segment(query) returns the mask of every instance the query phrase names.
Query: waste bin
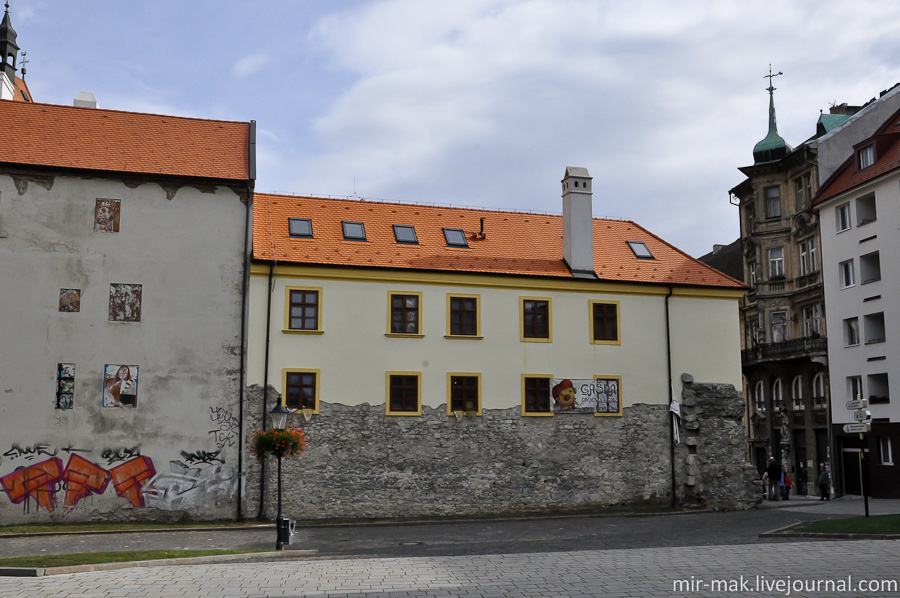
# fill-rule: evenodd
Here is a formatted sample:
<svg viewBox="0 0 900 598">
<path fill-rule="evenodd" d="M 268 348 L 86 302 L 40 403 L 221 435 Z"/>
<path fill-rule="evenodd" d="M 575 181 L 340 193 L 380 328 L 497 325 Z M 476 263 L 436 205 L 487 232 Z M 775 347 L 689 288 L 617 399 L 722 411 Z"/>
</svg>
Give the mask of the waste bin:
<svg viewBox="0 0 900 598">
<path fill-rule="evenodd" d="M 282 517 L 277 520 L 277 540 L 280 545 L 289 545 L 293 544 L 293 540 L 296 521 L 291 519 Z"/>
</svg>

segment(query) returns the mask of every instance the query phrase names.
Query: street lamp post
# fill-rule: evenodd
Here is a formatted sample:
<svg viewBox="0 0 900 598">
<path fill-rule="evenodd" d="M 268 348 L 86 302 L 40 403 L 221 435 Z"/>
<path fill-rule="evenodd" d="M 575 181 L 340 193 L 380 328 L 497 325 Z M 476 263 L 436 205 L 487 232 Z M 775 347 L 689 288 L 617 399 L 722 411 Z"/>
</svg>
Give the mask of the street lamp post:
<svg viewBox="0 0 900 598">
<path fill-rule="evenodd" d="M 284 451 L 280 446 L 274 451 L 277 458 L 277 483 L 278 491 L 277 510 L 276 527 L 277 533 L 276 550 L 283 550 L 283 546 L 290 540 L 284 536 L 290 533 L 289 528 L 289 524 L 285 524 L 282 517 L 282 475 L 281 464 Z M 283 430 L 286 428 L 287 418 L 291 411 L 280 402 L 269 412 L 272 417 L 272 424 L 274 429 Z"/>
</svg>

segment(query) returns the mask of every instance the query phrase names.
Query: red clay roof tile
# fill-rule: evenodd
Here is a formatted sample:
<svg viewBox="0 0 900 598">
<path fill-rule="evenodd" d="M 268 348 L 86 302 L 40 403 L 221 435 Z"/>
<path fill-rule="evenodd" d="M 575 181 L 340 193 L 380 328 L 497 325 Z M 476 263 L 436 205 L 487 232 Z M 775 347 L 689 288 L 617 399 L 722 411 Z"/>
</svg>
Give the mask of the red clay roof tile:
<svg viewBox="0 0 900 598">
<path fill-rule="evenodd" d="M 261 194 L 254 195 L 253 257 L 259 260 L 298 264 L 350 266 L 571 278 L 572 274 L 563 261 L 562 216 L 406 204 Z M 690 257 L 633 222 L 601 219 L 594 219 L 595 271 L 600 280 L 717 287 L 742 289 L 741 283 Z M 288 218 L 310 218 L 314 238 L 293 238 L 289 236 Z M 341 221 L 364 222 L 367 238 L 365 242 L 343 240 Z M 394 236 L 392 224 L 414 225 L 419 244 L 398 244 Z M 443 227 L 464 229 L 469 248 L 447 246 L 442 231 Z M 654 255 L 655 260 L 641 260 L 635 257 L 625 241 L 643 241 Z M 485 219 L 483 239 L 479 234 L 481 218 Z"/>
<path fill-rule="evenodd" d="M 249 180 L 249 123 L 207 120 L 35 103 L 0 101 L 0 126 L 8 141 L 0 150 L 0 162 L 8 164 L 141 174 L 195 177 L 222 180 Z"/>
</svg>

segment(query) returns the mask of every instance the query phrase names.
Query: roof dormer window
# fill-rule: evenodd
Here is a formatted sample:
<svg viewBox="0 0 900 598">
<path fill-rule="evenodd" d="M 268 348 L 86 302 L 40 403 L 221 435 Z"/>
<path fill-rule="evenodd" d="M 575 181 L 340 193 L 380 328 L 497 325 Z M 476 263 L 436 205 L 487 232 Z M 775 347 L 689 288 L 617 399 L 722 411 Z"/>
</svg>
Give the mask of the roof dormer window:
<svg viewBox="0 0 900 598">
<path fill-rule="evenodd" d="M 443 228 L 443 231 L 447 245 L 453 247 L 468 247 L 466 237 L 464 231 L 460 229 Z"/>
<path fill-rule="evenodd" d="M 874 164 L 875 160 L 875 149 L 874 145 L 869 145 L 859 150 L 858 155 L 859 170 L 864 169 Z"/>
<path fill-rule="evenodd" d="M 366 236 L 363 222 L 358 222 L 342 221 L 343 236 L 345 240 L 362 241 L 366 241 Z"/>
<path fill-rule="evenodd" d="M 307 218 L 289 218 L 289 233 L 291 237 L 300 238 L 313 238 L 311 220 Z"/>
<path fill-rule="evenodd" d="M 418 244 L 417 237 L 414 226 L 408 225 L 397 225 L 393 225 L 396 242 L 402 244 Z"/>
<path fill-rule="evenodd" d="M 655 258 L 648 248 L 644 242 L 626 241 L 629 247 L 638 259 L 649 259 L 651 260 Z"/>
</svg>

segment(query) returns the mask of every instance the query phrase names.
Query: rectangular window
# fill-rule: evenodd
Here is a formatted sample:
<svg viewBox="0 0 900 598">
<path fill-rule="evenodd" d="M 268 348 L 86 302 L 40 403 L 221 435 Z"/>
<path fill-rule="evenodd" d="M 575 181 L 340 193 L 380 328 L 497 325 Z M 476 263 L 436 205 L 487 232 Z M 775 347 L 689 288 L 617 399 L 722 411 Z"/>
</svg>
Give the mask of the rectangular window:
<svg viewBox="0 0 900 598">
<path fill-rule="evenodd" d="M 551 406 L 551 375 L 522 375 L 522 394 L 523 398 L 522 411 L 522 415 L 529 415 L 548 416 L 552 415 Z"/>
<path fill-rule="evenodd" d="M 389 313 L 389 328 L 390 334 L 407 335 L 420 335 L 420 315 L 421 293 L 389 293 L 390 312 Z"/>
<path fill-rule="evenodd" d="M 783 248 L 775 248 L 768 250 L 769 262 L 769 279 L 784 277 L 784 259 Z"/>
<path fill-rule="evenodd" d="M 837 232 L 841 232 L 851 228 L 851 221 L 850 204 L 846 203 L 835 208 L 836 228 Z"/>
<path fill-rule="evenodd" d="M 321 333 L 321 288 L 286 287 L 287 296 L 286 331 L 291 331 L 309 333 Z"/>
<path fill-rule="evenodd" d="M 891 440 L 891 436 L 879 436 L 877 439 L 879 459 L 879 464 L 884 465 L 893 465 Z"/>
<path fill-rule="evenodd" d="M 409 225 L 395 225 L 393 227 L 396 242 L 400 244 L 418 244 L 417 236 L 414 227 Z"/>
<path fill-rule="evenodd" d="M 627 243 L 634 254 L 636 258 L 643 259 L 655 259 L 653 255 L 647 247 L 644 242 L 627 241 Z"/>
<path fill-rule="evenodd" d="M 780 188 L 777 186 L 770 187 L 764 189 L 765 197 L 766 215 L 767 219 L 780 218 L 781 216 L 781 209 Z"/>
<path fill-rule="evenodd" d="M 880 253 L 876 251 L 874 252 L 860 256 L 860 273 L 861 283 L 864 284 L 875 282 L 881 279 L 880 257 Z"/>
<path fill-rule="evenodd" d="M 809 337 L 821 334 L 820 316 L 821 312 L 821 304 L 813 304 L 815 305 L 803 307 L 802 311 L 803 331 L 805 337 Z"/>
<path fill-rule="evenodd" d="M 840 263 L 839 265 L 841 281 L 841 288 L 847 288 L 855 286 L 855 279 L 854 260 L 851 259 Z"/>
<path fill-rule="evenodd" d="M 464 231 L 460 229 L 443 228 L 443 232 L 447 246 L 456 247 L 468 247 L 466 237 Z"/>
<path fill-rule="evenodd" d="M 748 262 L 749 282 L 749 287 L 755 288 L 757 283 L 757 265 L 755 261 L 750 261 L 752 262 Z"/>
<path fill-rule="evenodd" d="M 366 235 L 364 225 L 363 223 L 359 222 L 342 221 L 342 227 L 343 237 L 345 240 L 362 241 L 366 241 Z"/>
<path fill-rule="evenodd" d="M 854 346 L 859 344 L 859 337 L 858 318 L 853 318 L 843 319 L 844 339 L 844 346 Z"/>
<path fill-rule="evenodd" d="M 806 244 L 808 249 L 809 255 L 809 264 L 810 272 L 814 272 L 818 271 L 817 252 L 817 240 L 813 237 L 808 240 Z"/>
<path fill-rule="evenodd" d="M 463 412 L 467 414 L 480 415 L 482 414 L 480 394 L 481 379 L 479 374 L 448 373 L 448 415 L 452 415 L 455 412 Z"/>
<path fill-rule="evenodd" d="M 847 378 L 848 389 L 849 395 L 850 400 L 855 400 L 862 399 L 863 397 L 862 381 L 860 376 L 852 376 Z"/>
<path fill-rule="evenodd" d="M 75 364 L 69 363 L 59 363 L 57 367 L 57 381 L 56 404 L 56 409 L 64 410 L 73 409 L 73 405 L 75 373 Z"/>
<path fill-rule="evenodd" d="M 550 299 L 537 298 L 521 298 L 520 306 L 521 340 L 525 341 L 544 342 L 549 342 L 552 340 L 551 333 L 551 303 Z"/>
<path fill-rule="evenodd" d="M 448 295 L 448 336 L 455 337 L 460 336 L 465 337 L 480 338 L 480 323 L 479 300 L 478 296 L 464 295 Z"/>
<path fill-rule="evenodd" d="M 866 378 L 868 393 L 868 399 L 871 404 L 882 404 L 890 402 L 889 393 L 889 381 L 887 373 L 868 374 Z"/>
<path fill-rule="evenodd" d="M 387 381 L 388 389 L 387 393 L 386 410 L 386 415 L 421 415 L 421 409 L 421 383 L 421 372 L 387 372 Z"/>
<path fill-rule="evenodd" d="M 863 315 L 863 325 L 865 337 L 865 345 L 873 344 L 885 342 L 885 323 L 884 312 Z"/>
<path fill-rule="evenodd" d="M 312 410 L 316 415 L 319 411 L 318 385 L 319 370 L 284 369 L 283 374 L 283 398 L 285 406 L 293 410 Z"/>
<path fill-rule="evenodd" d="M 874 145 L 871 145 L 861 149 L 858 154 L 859 158 L 858 162 L 860 170 L 864 169 L 874 164 L 875 158 L 875 150 Z"/>
<path fill-rule="evenodd" d="M 857 216 L 857 226 L 862 226 L 876 220 L 877 218 L 876 202 L 874 193 L 871 193 L 856 200 Z"/>
<path fill-rule="evenodd" d="M 142 285 L 138 284 L 111 284 L 109 296 L 109 312 L 108 321 L 131 322 L 141 322 Z"/>
<path fill-rule="evenodd" d="M 772 312 L 770 316 L 771 330 L 772 337 L 771 342 L 776 343 L 787 340 L 787 316 L 785 311 L 778 311 L 776 312 Z"/>
<path fill-rule="evenodd" d="M 621 389 L 621 377 L 595 376 L 594 379 L 595 390 L 597 399 L 597 408 L 596 415 L 609 416 L 622 416 Z"/>
<path fill-rule="evenodd" d="M 289 233 L 291 237 L 298 238 L 313 238 L 311 220 L 307 218 L 289 218 Z"/>
<path fill-rule="evenodd" d="M 613 302 L 590 301 L 590 316 L 591 342 L 594 344 L 620 344 L 619 331 L 619 302 Z"/>
</svg>

